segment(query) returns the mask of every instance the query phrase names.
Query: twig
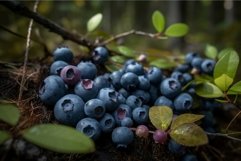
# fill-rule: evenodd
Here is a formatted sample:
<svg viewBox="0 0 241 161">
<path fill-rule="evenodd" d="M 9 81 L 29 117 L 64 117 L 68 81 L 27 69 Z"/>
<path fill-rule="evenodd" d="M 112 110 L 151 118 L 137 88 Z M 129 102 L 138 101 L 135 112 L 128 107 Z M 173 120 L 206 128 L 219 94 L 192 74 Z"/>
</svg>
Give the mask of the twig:
<svg viewBox="0 0 241 161">
<path fill-rule="evenodd" d="M 50 30 L 50 31 L 62 36 L 62 38 L 66 40 L 70 40 L 74 42 L 87 47 L 90 48 L 94 47 L 94 44 L 91 42 L 87 40 L 82 36 L 68 31 L 62 27 L 50 20 L 32 11 L 25 6 L 20 3 L 15 1 L 10 0 L 8 1 L 0 1 L 0 5 L 2 5 L 9 9 L 15 13 L 32 19 L 37 23 L 41 25 Z"/>
<path fill-rule="evenodd" d="M 239 111 L 232 119 L 229 123 L 225 130 L 227 133 L 228 131 L 228 130 L 232 124 L 241 113 L 241 111 Z"/>
<path fill-rule="evenodd" d="M 113 41 L 117 40 L 121 38 L 126 37 L 130 35 L 134 35 L 145 36 L 150 38 L 163 39 L 167 39 L 167 37 L 165 36 L 160 35 L 160 33 L 154 33 L 156 34 L 151 33 L 147 33 L 142 31 L 131 30 L 123 33 L 121 33 L 117 35 L 113 36 L 110 38 L 99 44 L 101 45 L 105 45 Z"/>
<path fill-rule="evenodd" d="M 23 91 L 23 87 L 25 83 L 23 82 L 25 82 L 26 68 L 28 60 L 29 51 L 31 40 L 30 38 L 31 36 L 33 21 L 33 19 L 31 19 L 29 24 L 27 36 L 26 46 L 25 57 L 24 56 L 23 72 L 22 77 L 20 85 L 19 95 L 18 100 L 18 105 L 22 97 Z M 34 6 L 33 11 L 36 12 L 39 2 L 39 0 L 36 0 Z"/>
<path fill-rule="evenodd" d="M 207 135 L 216 136 L 224 137 L 237 141 L 241 142 L 241 139 L 230 136 L 229 135 L 229 134 L 216 133 L 212 133 L 206 132 Z"/>
</svg>

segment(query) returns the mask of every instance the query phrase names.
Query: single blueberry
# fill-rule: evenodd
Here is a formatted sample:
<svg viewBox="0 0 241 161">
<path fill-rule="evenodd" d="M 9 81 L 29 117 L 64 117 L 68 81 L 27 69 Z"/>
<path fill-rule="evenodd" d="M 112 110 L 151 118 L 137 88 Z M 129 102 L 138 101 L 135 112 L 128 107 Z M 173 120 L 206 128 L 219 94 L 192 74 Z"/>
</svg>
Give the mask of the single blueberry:
<svg viewBox="0 0 241 161">
<path fill-rule="evenodd" d="M 125 118 L 121 120 L 121 126 L 124 127 L 122 126 L 127 127 L 132 127 L 134 123 L 133 124 L 133 120 L 129 117 L 125 117 Z"/>
<path fill-rule="evenodd" d="M 121 88 L 120 80 L 123 74 L 119 71 L 114 71 L 116 72 L 111 73 L 109 79 L 110 77 L 110 81 L 116 90 L 117 90 Z"/>
<path fill-rule="evenodd" d="M 193 59 L 191 63 L 192 67 L 197 69 L 200 70 L 201 70 L 201 65 L 203 61 L 203 59 L 199 57 L 197 57 Z"/>
<path fill-rule="evenodd" d="M 162 72 L 159 68 L 155 67 L 151 67 L 147 72 L 147 74 L 146 74 L 148 78 L 152 84 L 159 84 L 163 78 L 162 73 Z"/>
<path fill-rule="evenodd" d="M 143 75 L 144 73 L 144 69 L 142 65 L 137 62 L 133 61 L 135 62 L 132 62 L 125 67 L 125 72 L 129 72 L 133 73 L 137 75 Z"/>
<path fill-rule="evenodd" d="M 215 66 L 215 61 L 210 59 L 206 59 L 202 62 L 201 67 L 201 71 L 208 74 L 212 74 Z"/>
<path fill-rule="evenodd" d="M 85 102 L 96 97 L 98 93 L 98 90 L 93 81 L 89 79 L 84 79 L 76 85 L 74 90 L 75 92 L 75 94 L 79 95 Z"/>
<path fill-rule="evenodd" d="M 130 107 L 132 108 L 130 109 L 133 109 L 137 107 L 140 107 L 142 104 L 142 100 L 136 96 L 134 95 L 130 95 L 126 100 L 126 104 Z"/>
<path fill-rule="evenodd" d="M 151 86 L 149 79 L 144 75 L 140 75 L 142 76 L 138 76 L 139 84 L 139 89 L 144 90 L 149 90 L 150 88 L 150 84 Z"/>
<path fill-rule="evenodd" d="M 133 90 L 137 89 L 137 88 L 139 84 L 138 76 L 136 74 L 129 72 L 128 72 L 124 74 L 121 78 L 120 82 L 123 87 L 127 90 L 129 91 L 133 91 Z"/>
<path fill-rule="evenodd" d="M 121 104 L 125 104 L 126 102 L 126 98 L 120 93 L 118 93 L 117 99 L 120 105 Z"/>
<path fill-rule="evenodd" d="M 138 125 L 145 124 L 148 120 L 148 112 L 145 108 L 141 107 L 138 107 L 136 108 L 132 111 L 132 115 L 133 119 Z"/>
<path fill-rule="evenodd" d="M 131 111 L 132 113 L 132 111 L 130 107 L 128 105 L 124 104 L 120 104 L 118 108 L 114 111 L 113 115 L 117 125 L 121 125 L 121 121 L 126 117 L 131 117 L 132 115 Z"/>
<path fill-rule="evenodd" d="M 197 57 L 200 57 L 199 54 L 192 52 L 191 53 L 187 53 L 186 57 L 185 55 L 185 60 L 187 64 L 191 64 L 192 60 Z"/>
<path fill-rule="evenodd" d="M 122 88 L 118 91 L 118 92 L 124 96 L 126 98 L 130 95 L 128 91 L 126 89 Z"/>
<path fill-rule="evenodd" d="M 53 75 L 60 75 L 61 70 L 66 66 L 69 64 L 63 61 L 56 61 L 52 63 L 50 69 L 50 74 Z"/>
<path fill-rule="evenodd" d="M 61 71 L 60 75 L 62 79 L 63 79 L 65 83 L 71 86 L 73 86 L 79 82 L 80 80 L 81 74 L 79 70 L 76 66 L 68 65 L 69 66 L 65 66 Z"/>
<path fill-rule="evenodd" d="M 123 68 L 124 70 L 128 65 L 136 62 L 134 59 L 130 59 L 126 61 Z"/>
<path fill-rule="evenodd" d="M 108 49 L 102 46 L 98 46 L 100 47 L 97 47 L 93 50 L 92 55 L 93 61 L 98 64 L 101 64 L 107 61 L 109 55 L 109 51 L 107 50 Z"/>
<path fill-rule="evenodd" d="M 62 123 L 64 124 L 71 125 L 75 126 L 79 120 L 83 119 L 85 117 L 84 110 L 84 103 L 82 99 L 78 96 L 73 94 L 69 94 L 67 95 L 66 95 L 57 101 L 54 108 L 54 115 L 56 119 L 57 120 Z"/>
<path fill-rule="evenodd" d="M 149 97 L 151 97 L 149 93 L 149 92 L 142 90 L 134 90 L 136 91 L 132 92 L 132 95 L 134 95 L 141 99 L 143 103 L 149 103 L 149 102 L 151 98 Z"/>
<path fill-rule="evenodd" d="M 190 82 L 191 80 L 192 82 L 192 76 L 188 73 L 184 73 L 183 76 L 184 80 L 184 84 L 186 84 Z"/>
<path fill-rule="evenodd" d="M 193 99 L 191 95 L 187 93 L 182 93 L 176 97 L 174 101 L 174 104 L 175 110 L 180 111 L 184 111 L 188 110 L 192 107 L 193 101 Z"/>
<path fill-rule="evenodd" d="M 115 127 L 116 123 L 115 120 L 111 114 L 107 113 L 100 119 L 99 123 L 100 123 L 101 130 L 106 133 L 112 132 L 112 131 Z"/>
<path fill-rule="evenodd" d="M 94 78 L 95 78 L 97 74 L 97 70 L 96 65 L 91 62 L 87 61 L 88 62 L 81 61 L 83 62 L 80 62 L 77 66 L 81 73 L 81 78 L 84 79 L 89 79 L 94 80 Z"/>
<path fill-rule="evenodd" d="M 77 123 L 76 128 L 79 132 L 80 131 L 89 137 L 94 140 L 96 140 L 100 137 L 101 133 L 101 128 L 99 122 L 92 118 L 87 118 L 89 117 L 85 118 L 81 120 Z"/>
<path fill-rule="evenodd" d="M 182 64 L 178 66 L 174 69 L 174 71 L 178 71 L 183 73 L 187 72 L 191 69 L 190 65 L 186 64 Z"/>
<path fill-rule="evenodd" d="M 180 144 L 179 144 L 173 140 L 171 139 L 168 144 L 168 148 L 171 153 L 178 154 L 182 155 L 186 153 L 186 151 L 185 147 Z"/>
<path fill-rule="evenodd" d="M 171 74 L 171 78 L 173 78 L 179 81 L 182 85 L 185 84 L 185 78 L 183 77 L 183 73 L 176 71 L 175 71 Z"/>
<path fill-rule="evenodd" d="M 150 98 L 151 96 L 150 102 L 153 103 L 155 102 L 159 95 L 159 90 L 156 86 L 152 85 L 151 86 L 149 91 L 150 95 Z"/>
<path fill-rule="evenodd" d="M 161 93 L 165 96 L 169 98 L 173 98 L 178 95 L 181 91 L 181 85 L 178 80 L 177 80 L 173 78 L 167 78 L 161 82 L 160 89 Z"/>
<path fill-rule="evenodd" d="M 94 79 L 94 83 L 98 90 L 102 89 L 103 88 L 107 88 L 111 86 L 111 84 L 109 80 L 106 76 L 102 75 L 99 76 Z"/>
<path fill-rule="evenodd" d="M 161 96 L 157 98 L 154 104 L 156 106 L 167 106 L 173 108 L 173 104 L 172 100 L 171 100 L 164 96 Z"/>
<path fill-rule="evenodd" d="M 55 75 L 51 75 L 51 76 L 46 77 L 43 82 L 40 88 L 39 92 L 39 96 L 43 103 L 47 104 L 48 105 L 53 105 L 62 97 L 66 94 L 67 90 L 66 85 L 63 80 L 59 76 Z"/>
<path fill-rule="evenodd" d="M 105 106 L 103 101 L 99 99 L 92 99 L 90 100 L 85 103 L 84 110 L 85 114 L 89 117 L 98 119 L 102 117 L 105 113 Z"/>
<path fill-rule="evenodd" d="M 132 130 L 126 127 L 118 127 L 114 129 L 112 133 L 112 139 L 113 143 L 117 144 L 117 148 L 127 148 L 127 144 L 128 146 L 134 139 L 134 135 L 132 131 L 130 131 Z"/>
<path fill-rule="evenodd" d="M 68 63 L 71 63 L 73 59 L 73 54 L 71 50 L 67 47 L 59 47 L 57 48 L 53 51 L 54 61 L 58 61 L 59 60 L 64 61 Z"/>
</svg>

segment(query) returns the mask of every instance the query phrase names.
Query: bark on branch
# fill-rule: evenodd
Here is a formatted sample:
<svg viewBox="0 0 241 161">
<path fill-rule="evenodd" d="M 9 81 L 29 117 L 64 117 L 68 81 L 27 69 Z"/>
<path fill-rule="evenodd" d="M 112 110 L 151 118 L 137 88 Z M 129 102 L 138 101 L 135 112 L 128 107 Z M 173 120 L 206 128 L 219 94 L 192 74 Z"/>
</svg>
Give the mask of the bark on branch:
<svg viewBox="0 0 241 161">
<path fill-rule="evenodd" d="M 37 23 L 49 29 L 50 31 L 62 36 L 62 38 L 66 40 L 70 40 L 79 44 L 85 46 L 89 48 L 93 48 L 94 47 L 94 43 L 90 42 L 90 41 L 85 39 L 83 36 L 77 34 L 71 33 L 73 32 L 68 31 L 62 27 L 50 20 L 32 11 L 25 6 L 18 2 L 10 0 L 6 1 L 0 1 L 0 5 L 2 5 L 4 6 L 16 14 L 23 15 L 21 16 L 27 17 L 34 20 Z"/>
</svg>

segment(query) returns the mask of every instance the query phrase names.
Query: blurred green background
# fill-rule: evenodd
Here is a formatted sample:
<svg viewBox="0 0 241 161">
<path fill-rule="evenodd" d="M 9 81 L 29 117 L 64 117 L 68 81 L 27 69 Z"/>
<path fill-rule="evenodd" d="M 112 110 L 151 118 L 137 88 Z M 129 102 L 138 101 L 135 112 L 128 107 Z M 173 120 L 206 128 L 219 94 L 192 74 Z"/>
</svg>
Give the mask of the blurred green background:
<svg viewBox="0 0 241 161">
<path fill-rule="evenodd" d="M 162 51 L 176 53 L 184 53 L 188 51 L 198 51 L 202 53 L 208 43 L 215 46 L 220 50 L 226 47 L 233 47 L 241 54 L 241 1 L 226 0 L 224 1 L 200 0 L 192 1 L 118 1 L 105 1 L 97 0 L 93 1 L 81 0 L 59 1 L 49 0 L 51 1 L 40 1 L 38 8 L 38 13 L 62 26 L 70 31 L 82 34 L 88 39 L 94 40 L 96 37 L 104 38 L 133 29 L 149 32 L 155 32 L 151 22 L 151 18 L 153 11 L 160 10 L 166 18 L 167 26 L 175 22 L 183 22 L 189 25 L 190 31 L 184 38 L 171 38 L 167 40 L 154 40 L 146 37 L 132 36 L 126 38 L 118 42 L 139 51 L 145 51 L 148 49 L 156 49 Z M 9 30 L 22 36 L 26 37 L 29 23 L 29 19 L 15 14 L 4 7 L 0 5 L 0 60 L 5 61 L 22 61 L 25 50 L 26 39 L 20 36 L 17 36 L 9 32 Z M 30 54 L 30 59 L 41 59 L 46 51 L 51 52 L 58 44 L 66 44 L 70 46 L 76 55 L 80 55 L 84 53 L 83 49 L 80 45 L 67 41 L 63 41 L 59 35 L 50 32 L 45 28 L 35 23 L 34 22 L 32 37 L 33 40 L 31 45 Z M 99 28 L 94 33 L 87 33 L 86 26 L 87 20 L 97 13 L 103 13 L 103 20 Z M 22 1 L 20 2 L 32 9 L 35 1 Z"/>
</svg>

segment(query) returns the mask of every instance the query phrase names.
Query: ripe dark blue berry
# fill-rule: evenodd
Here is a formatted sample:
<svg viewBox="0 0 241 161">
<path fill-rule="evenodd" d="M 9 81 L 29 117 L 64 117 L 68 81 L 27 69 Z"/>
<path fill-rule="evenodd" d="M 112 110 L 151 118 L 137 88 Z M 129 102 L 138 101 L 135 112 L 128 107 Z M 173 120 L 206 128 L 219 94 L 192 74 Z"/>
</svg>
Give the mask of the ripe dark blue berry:
<svg viewBox="0 0 241 161">
<path fill-rule="evenodd" d="M 112 138 L 113 144 L 114 142 L 117 146 L 117 148 L 126 148 L 127 146 L 128 144 L 129 146 L 130 142 L 131 144 L 134 138 L 134 135 L 132 131 L 129 128 L 125 127 L 118 127 L 114 129 L 112 133 Z"/>
<path fill-rule="evenodd" d="M 151 67 L 151 69 L 150 67 L 147 73 L 147 76 L 151 83 L 155 84 L 159 84 L 163 78 L 162 76 L 162 72 L 159 68 L 155 67 Z"/>
<path fill-rule="evenodd" d="M 59 60 L 64 61 L 68 63 L 71 63 L 73 59 L 73 54 L 69 48 L 67 47 L 59 47 L 55 49 L 53 53 L 54 59 L 54 61 L 58 61 Z"/>
<path fill-rule="evenodd" d="M 126 103 L 127 105 L 131 107 L 131 109 L 135 109 L 136 107 L 140 107 L 142 104 L 142 100 L 136 96 L 135 95 L 131 95 L 127 98 Z"/>
<path fill-rule="evenodd" d="M 110 80 L 105 76 L 103 75 L 101 75 L 99 76 L 94 79 L 94 83 L 98 90 L 99 90 L 103 88 L 107 88 L 111 86 Z"/>
<path fill-rule="evenodd" d="M 145 124 L 148 120 L 148 113 L 146 109 L 142 107 L 138 107 L 136 108 L 132 111 L 132 115 L 133 119 L 138 125 L 143 124 Z"/>
<path fill-rule="evenodd" d="M 85 103 L 84 110 L 85 114 L 89 117 L 98 119 L 102 117 L 105 113 L 105 106 L 103 101 L 98 99 L 92 99 L 90 100 Z"/>
<path fill-rule="evenodd" d="M 132 62 L 127 65 L 126 64 L 125 71 L 126 72 L 131 72 L 137 75 L 143 75 L 144 74 L 144 70 L 143 66 L 135 61 Z"/>
<path fill-rule="evenodd" d="M 173 140 L 171 139 L 168 143 L 168 147 L 169 151 L 175 154 L 179 154 L 182 155 L 186 152 L 185 147 L 180 144 L 179 144 Z"/>
<path fill-rule="evenodd" d="M 132 112 L 131 108 L 127 105 L 125 104 L 120 104 L 122 105 L 118 105 L 120 106 L 115 110 L 113 114 L 114 116 L 115 122 L 116 120 L 117 125 L 121 125 L 121 121 L 126 117 L 131 117 L 132 115 L 131 111 Z"/>
<path fill-rule="evenodd" d="M 99 123 L 100 123 L 101 130 L 106 133 L 112 132 L 112 131 L 115 127 L 116 123 L 114 118 L 113 117 L 113 116 L 108 113 L 107 113 L 100 119 Z"/>
<path fill-rule="evenodd" d="M 164 96 L 159 96 L 161 97 L 157 98 L 154 105 L 157 106 L 167 106 L 173 108 L 173 104 L 172 100 L 169 99 Z"/>
<path fill-rule="evenodd" d="M 128 127 L 132 127 L 134 123 L 133 124 L 133 120 L 129 117 L 125 117 L 125 118 L 121 120 L 121 126 Z"/>
<path fill-rule="evenodd" d="M 98 46 L 100 47 L 97 47 L 93 50 L 92 55 L 93 61 L 98 64 L 101 64 L 105 62 L 106 61 L 107 61 L 109 54 L 108 50 L 106 50 L 108 49 L 102 46 Z"/>
<path fill-rule="evenodd" d="M 144 90 L 149 90 L 150 86 L 150 82 L 148 78 L 144 75 L 140 75 L 142 76 L 138 76 L 139 84 L 139 89 Z"/>
<path fill-rule="evenodd" d="M 199 57 L 199 54 L 195 53 L 188 53 L 185 58 L 186 63 L 191 64 L 192 60 L 197 57 Z"/>
<path fill-rule="evenodd" d="M 164 80 L 163 80 L 160 86 L 160 90 L 163 95 L 169 98 L 173 98 L 178 95 L 181 91 L 181 85 L 178 80 L 177 80 L 173 78 L 168 78 Z"/>
<path fill-rule="evenodd" d="M 191 95 L 187 93 L 181 93 L 180 95 L 175 98 L 174 103 L 175 110 L 180 111 L 184 111 L 188 110 L 192 107 L 193 101 L 193 99 Z"/>
<path fill-rule="evenodd" d="M 136 74 L 129 72 L 128 72 L 123 75 L 122 76 L 120 82 L 121 84 L 126 90 L 131 91 L 135 90 L 138 86 L 139 84 L 138 76 Z"/>
<path fill-rule="evenodd" d="M 96 78 L 97 70 L 96 65 L 91 62 L 82 62 L 84 61 L 80 62 L 77 66 L 81 73 L 81 78 L 84 79 L 89 79 L 94 80 L 95 76 Z"/>
<path fill-rule="evenodd" d="M 141 99 L 143 103 L 149 103 L 149 102 L 151 98 L 149 97 L 151 97 L 149 93 L 149 92 L 142 90 L 134 90 L 136 91 L 132 92 L 132 95 L 134 95 Z"/>
<path fill-rule="evenodd" d="M 183 85 L 185 82 L 185 80 L 182 73 L 177 71 L 175 71 L 171 74 L 171 78 L 173 78 L 177 80 Z"/>
<path fill-rule="evenodd" d="M 197 57 L 193 59 L 191 63 L 192 67 L 197 69 L 200 70 L 201 69 L 201 65 L 203 61 L 203 59 L 199 57 Z"/>
<path fill-rule="evenodd" d="M 116 72 L 111 73 L 109 77 L 110 79 L 110 81 L 115 88 L 116 90 L 117 88 L 117 90 L 121 88 L 120 80 L 123 74 L 119 71 L 114 71 Z"/>
<path fill-rule="evenodd" d="M 50 74 L 53 75 L 60 75 L 61 70 L 66 66 L 69 64 L 63 61 L 56 61 L 54 62 L 53 62 L 50 68 Z"/>
<path fill-rule="evenodd" d="M 118 106 L 119 105 L 118 98 L 118 91 L 117 93 L 114 89 L 110 88 L 104 88 L 100 90 L 98 95 L 97 97 L 105 103 L 106 111 L 111 112 L 115 110 Z"/>
<path fill-rule="evenodd" d="M 212 74 L 215 66 L 215 61 L 214 61 L 210 59 L 207 59 L 203 61 L 201 65 L 201 68 L 202 72 L 209 74 Z"/>
</svg>

